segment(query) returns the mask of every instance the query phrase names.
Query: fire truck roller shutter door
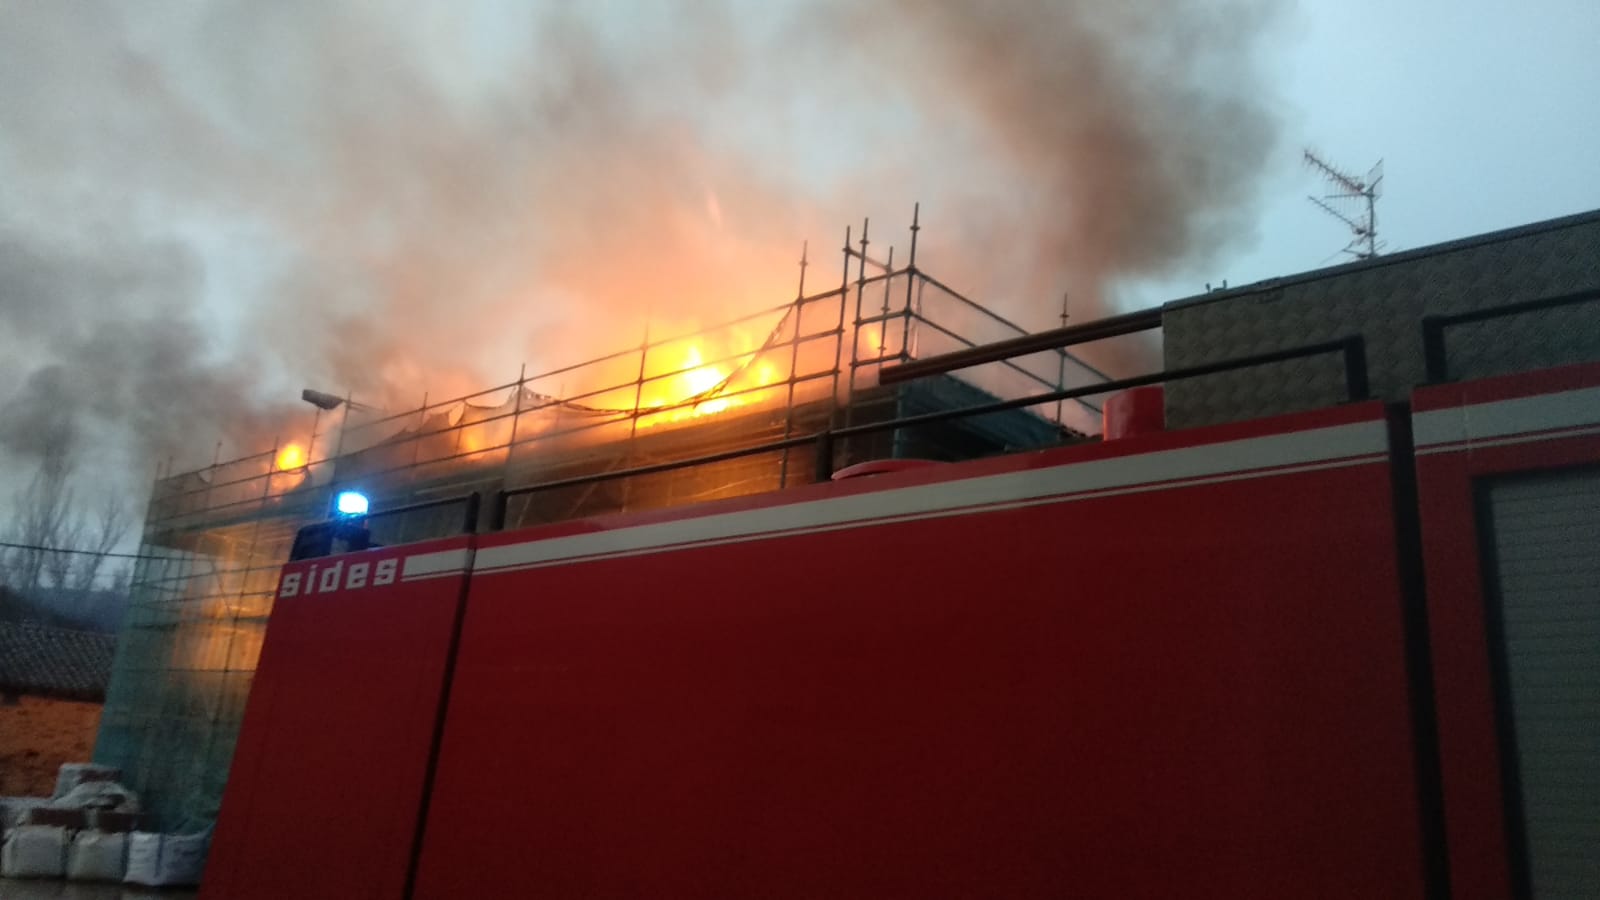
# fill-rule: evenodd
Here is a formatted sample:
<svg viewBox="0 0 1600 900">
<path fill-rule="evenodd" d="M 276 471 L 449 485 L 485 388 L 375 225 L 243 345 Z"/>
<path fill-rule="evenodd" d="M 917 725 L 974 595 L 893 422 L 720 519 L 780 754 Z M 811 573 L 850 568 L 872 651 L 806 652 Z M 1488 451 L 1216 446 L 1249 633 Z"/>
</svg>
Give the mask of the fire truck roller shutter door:
<svg viewBox="0 0 1600 900">
<path fill-rule="evenodd" d="M 1525 853 L 1526 869 L 1534 898 L 1600 897 L 1600 687 L 1600 467 L 1494 480 L 1486 490 L 1488 590 L 1490 620 L 1500 626 L 1491 631 L 1491 649 L 1499 669 L 1500 714 L 1508 752 L 1506 769 L 1512 854 Z"/>
</svg>

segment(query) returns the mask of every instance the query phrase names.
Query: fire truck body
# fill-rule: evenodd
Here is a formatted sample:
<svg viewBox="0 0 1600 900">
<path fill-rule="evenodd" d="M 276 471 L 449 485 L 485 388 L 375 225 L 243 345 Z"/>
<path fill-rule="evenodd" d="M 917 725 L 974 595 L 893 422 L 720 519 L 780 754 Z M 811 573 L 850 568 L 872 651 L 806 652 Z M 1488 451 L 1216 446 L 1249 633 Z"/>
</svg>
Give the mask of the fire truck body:
<svg viewBox="0 0 1600 900">
<path fill-rule="evenodd" d="M 1584 897 L 1600 888 L 1600 705 L 1595 704 L 1600 656 L 1600 368 L 1590 365 L 1417 389 L 1412 402 L 1420 521 L 1446 835 L 1455 897 Z"/>
<path fill-rule="evenodd" d="M 1600 647 L 1600 366 L 1589 362 L 1384 392 L 1384 398 L 820 484 L 759 496 L 291 562 L 284 571 L 202 888 L 206 898 L 558 896 L 1155 897 L 1583 897 L 1599 890 L 1600 716 L 1594 704 Z"/>
<path fill-rule="evenodd" d="M 643 524 L 623 519 L 568 534 L 486 536 L 478 547 L 416 887 L 421 898 L 543 891 L 555 896 L 1159 896 L 1190 883 L 1221 896 L 1373 895 L 1421 885 L 1419 835 L 1382 409 L 1377 403 L 1258 428 L 1071 450 L 942 469 L 770 505 Z M 1289 496 L 1305 510 L 1292 518 L 1266 514 Z"/>
<path fill-rule="evenodd" d="M 1513 877 L 1502 770 L 1474 500 L 1484 478 L 1600 461 L 1600 366 L 1419 390 L 1413 416 L 1373 403 L 900 473 L 649 515 L 621 516 L 290 564 L 301 585 L 275 609 L 206 882 L 206 896 L 973 896 L 1424 896 L 1447 875 L 1455 897 L 1504 897 Z M 1408 450 L 1391 439 L 1415 430 L 1417 497 L 1408 511 Z M 1407 586 L 1418 539 L 1427 569 L 1425 598 Z M 392 584 L 372 583 L 383 560 L 399 560 Z"/>
</svg>

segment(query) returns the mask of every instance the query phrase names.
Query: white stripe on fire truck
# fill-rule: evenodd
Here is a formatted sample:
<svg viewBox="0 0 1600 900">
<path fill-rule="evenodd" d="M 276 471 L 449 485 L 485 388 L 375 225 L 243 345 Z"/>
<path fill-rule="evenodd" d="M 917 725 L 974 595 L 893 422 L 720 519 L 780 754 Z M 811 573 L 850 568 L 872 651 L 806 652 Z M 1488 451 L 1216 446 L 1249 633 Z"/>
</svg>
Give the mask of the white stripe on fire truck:
<svg viewBox="0 0 1600 900">
<path fill-rule="evenodd" d="M 478 574 L 497 574 L 579 562 L 603 561 L 664 552 L 672 552 L 785 537 L 815 534 L 969 514 L 1001 511 L 1154 491 L 1261 478 L 1270 475 L 1283 475 L 1350 467 L 1385 460 L 1384 455 L 1369 455 L 1344 460 L 1203 478 L 1146 484 L 1123 488 L 1084 492 L 968 507 L 946 509 L 866 520 L 849 521 L 803 527 L 741 533 L 723 537 L 569 556 L 563 556 L 493 569 L 475 568 Z"/>
<path fill-rule="evenodd" d="M 1522 434 L 1600 424 L 1600 386 L 1433 410 L 1413 414 L 1414 439 L 1418 449 L 1456 443 L 1463 447 L 1476 442 Z"/>
<path fill-rule="evenodd" d="M 1035 469 L 672 521 L 478 549 L 472 571 L 483 573 L 522 569 L 578 560 L 637 554 L 788 535 L 1084 499 L 1095 496 L 1180 487 L 1182 482 L 1197 483 L 1265 477 L 1299 471 L 1356 465 L 1387 458 L 1386 424 L 1380 420 Z"/>
<path fill-rule="evenodd" d="M 1507 437 L 1484 439 L 1471 439 L 1419 448 L 1415 453 L 1419 456 L 1423 456 L 1522 444 L 1551 440 L 1600 434 L 1600 425 L 1589 425 L 1554 429 L 1518 434 Z"/>
<path fill-rule="evenodd" d="M 401 580 L 405 581 L 448 576 L 468 570 L 472 564 L 473 551 L 467 547 L 407 556 L 402 565 Z"/>
</svg>

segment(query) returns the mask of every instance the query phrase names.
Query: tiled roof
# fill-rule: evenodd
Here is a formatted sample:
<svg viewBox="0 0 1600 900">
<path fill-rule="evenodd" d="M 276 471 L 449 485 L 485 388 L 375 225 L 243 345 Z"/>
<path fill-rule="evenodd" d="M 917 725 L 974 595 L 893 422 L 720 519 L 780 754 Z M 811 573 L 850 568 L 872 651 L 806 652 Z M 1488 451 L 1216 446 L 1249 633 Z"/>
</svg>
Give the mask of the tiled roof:
<svg viewBox="0 0 1600 900">
<path fill-rule="evenodd" d="M 54 628 L 28 623 L 0 622 L 0 689 L 10 692 L 90 699 L 103 699 L 108 682 L 116 640 L 115 635 Z"/>
</svg>

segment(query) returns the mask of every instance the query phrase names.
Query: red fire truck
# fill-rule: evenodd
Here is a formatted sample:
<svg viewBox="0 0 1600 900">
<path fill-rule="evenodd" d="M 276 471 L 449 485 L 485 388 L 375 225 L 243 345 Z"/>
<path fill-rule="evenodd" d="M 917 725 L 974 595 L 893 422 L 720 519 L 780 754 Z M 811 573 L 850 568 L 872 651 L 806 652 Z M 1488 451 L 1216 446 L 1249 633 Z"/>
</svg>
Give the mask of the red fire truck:
<svg viewBox="0 0 1600 900">
<path fill-rule="evenodd" d="M 1423 320 L 1413 334 L 1432 381 L 1369 400 L 1363 335 L 1176 367 L 1114 383 L 1141 423 L 1077 445 L 828 481 L 773 494 L 297 560 L 285 567 L 201 892 L 205 898 L 698 897 L 1553 897 L 1600 896 L 1600 643 L 1596 536 L 1600 534 L 1600 364 L 1530 367 L 1491 377 L 1450 380 L 1447 335 L 1460 323 L 1582 305 L 1595 290 Z M 1190 427 L 1148 422 L 1151 383 L 1178 383 L 1329 353 L 1345 362 L 1349 397 L 1317 408 Z M 1161 323 L 1169 308 L 887 369 L 884 382 Z"/>
</svg>

